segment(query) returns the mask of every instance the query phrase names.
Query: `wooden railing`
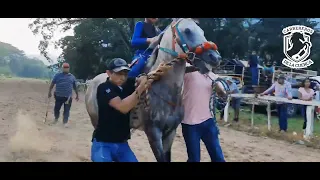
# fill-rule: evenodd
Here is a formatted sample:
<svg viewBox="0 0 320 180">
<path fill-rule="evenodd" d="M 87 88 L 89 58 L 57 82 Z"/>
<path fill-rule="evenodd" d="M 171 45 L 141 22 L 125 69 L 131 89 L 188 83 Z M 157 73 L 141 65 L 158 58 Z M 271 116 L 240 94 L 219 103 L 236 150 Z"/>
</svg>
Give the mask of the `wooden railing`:
<svg viewBox="0 0 320 180">
<path fill-rule="evenodd" d="M 271 129 L 271 108 L 270 104 L 273 102 L 278 102 L 289 103 L 294 104 L 307 105 L 307 123 L 306 130 L 304 136 L 307 139 L 311 137 L 313 133 L 314 115 L 314 107 L 316 106 L 320 106 L 320 101 L 316 100 L 310 101 L 305 101 L 297 99 L 294 99 L 290 100 L 286 98 L 282 98 L 273 96 L 261 96 L 253 94 L 230 94 L 228 98 L 227 103 L 224 110 L 224 121 L 227 122 L 228 120 L 228 112 L 230 99 L 233 97 L 238 97 L 252 99 L 253 101 L 252 105 L 251 118 L 251 125 L 253 128 L 254 122 L 254 108 L 257 101 L 263 102 L 263 101 L 267 104 L 268 124 L 267 123 L 269 132 Z M 319 93 L 317 93 L 317 98 L 315 99 L 319 99 Z"/>
</svg>

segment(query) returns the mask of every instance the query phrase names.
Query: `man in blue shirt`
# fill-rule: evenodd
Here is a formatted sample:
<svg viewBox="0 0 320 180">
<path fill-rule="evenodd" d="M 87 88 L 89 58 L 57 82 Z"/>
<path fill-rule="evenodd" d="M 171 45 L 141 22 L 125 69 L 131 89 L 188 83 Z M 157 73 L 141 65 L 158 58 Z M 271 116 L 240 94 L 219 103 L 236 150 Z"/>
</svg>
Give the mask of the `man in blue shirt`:
<svg viewBox="0 0 320 180">
<path fill-rule="evenodd" d="M 63 123 L 66 128 L 67 126 L 68 120 L 70 112 L 70 110 L 72 102 L 72 89 L 74 89 L 76 93 L 76 98 L 77 102 L 79 100 L 78 91 L 76 85 L 76 80 L 74 76 L 70 73 L 69 72 L 69 64 L 67 63 L 63 63 L 62 68 L 63 73 L 57 73 L 54 77 L 50 85 L 48 96 L 49 99 L 52 95 L 52 90 L 55 84 L 56 88 L 54 94 L 55 100 L 54 113 L 55 119 L 54 123 L 57 123 L 60 113 L 61 106 L 64 105 L 63 119 Z"/>
<path fill-rule="evenodd" d="M 239 98 L 232 98 L 231 101 L 231 106 L 234 110 L 234 122 L 238 122 L 239 121 L 239 117 L 240 105 L 241 99 Z M 231 94 L 240 93 L 240 91 L 238 87 L 234 82 L 231 77 L 228 77 L 225 79 L 229 87 L 229 91 L 227 91 L 227 94 Z M 224 110 L 222 110 L 220 116 L 220 120 L 222 120 L 224 115 Z"/>
<path fill-rule="evenodd" d="M 239 98 L 235 98 L 234 96 L 231 101 L 231 105 L 234 110 L 234 121 L 237 122 L 239 121 L 239 117 L 240 105 L 241 99 Z M 240 93 L 238 86 L 233 81 L 231 77 L 227 77 L 226 80 L 227 84 L 228 83 L 230 91 L 226 93 L 230 94 L 233 94 Z"/>
<path fill-rule="evenodd" d="M 259 61 L 258 63 L 258 56 L 256 55 L 256 51 L 252 51 L 252 53 L 249 58 L 249 65 L 252 77 L 252 85 L 258 85 L 258 76 L 259 72 L 258 65 Z"/>
<path fill-rule="evenodd" d="M 149 45 L 154 41 L 156 36 L 159 35 L 160 31 L 154 24 L 157 22 L 158 18 L 145 18 L 144 22 L 140 21 L 136 23 L 133 36 L 132 39 L 131 44 L 134 49 L 136 49 L 133 60 L 135 60 L 139 57 L 138 61 L 132 62 L 132 66 L 130 71 L 128 74 L 129 77 L 136 77 L 143 72 L 143 70 L 146 64 L 148 59 L 152 53 L 153 49 L 148 49 Z"/>
</svg>

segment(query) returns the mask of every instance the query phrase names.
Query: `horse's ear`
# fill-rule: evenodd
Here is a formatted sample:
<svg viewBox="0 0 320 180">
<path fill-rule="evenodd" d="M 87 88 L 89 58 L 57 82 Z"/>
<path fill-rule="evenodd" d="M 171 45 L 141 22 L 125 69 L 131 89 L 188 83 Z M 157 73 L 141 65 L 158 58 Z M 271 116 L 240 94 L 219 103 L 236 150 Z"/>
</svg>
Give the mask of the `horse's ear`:
<svg viewBox="0 0 320 180">
<path fill-rule="evenodd" d="M 178 20 L 179 18 L 171 18 L 173 22 L 179 21 Z"/>
<path fill-rule="evenodd" d="M 192 20 L 198 24 L 199 24 L 199 18 L 191 18 Z"/>
</svg>

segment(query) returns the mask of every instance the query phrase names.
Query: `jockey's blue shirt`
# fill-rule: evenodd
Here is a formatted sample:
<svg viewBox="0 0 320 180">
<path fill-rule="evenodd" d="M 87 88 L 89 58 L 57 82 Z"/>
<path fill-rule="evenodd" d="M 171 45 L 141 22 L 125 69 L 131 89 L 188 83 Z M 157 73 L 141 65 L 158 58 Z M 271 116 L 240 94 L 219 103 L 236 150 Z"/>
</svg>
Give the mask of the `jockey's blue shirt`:
<svg viewBox="0 0 320 180">
<path fill-rule="evenodd" d="M 140 74 L 141 74 L 146 63 L 153 50 L 152 49 L 148 49 L 149 45 L 148 41 L 147 43 L 147 38 L 152 38 L 158 35 L 160 32 L 155 26 L 149 23 L 139 21 L 139 22 L 136 23 L 133 36 L 132 39 L 131 44 L 135 52 L 133 60 L 139 57 L 139 61 L 134 65 L 129 73 L 129 77 L 136 77 Z"/>
</svg>

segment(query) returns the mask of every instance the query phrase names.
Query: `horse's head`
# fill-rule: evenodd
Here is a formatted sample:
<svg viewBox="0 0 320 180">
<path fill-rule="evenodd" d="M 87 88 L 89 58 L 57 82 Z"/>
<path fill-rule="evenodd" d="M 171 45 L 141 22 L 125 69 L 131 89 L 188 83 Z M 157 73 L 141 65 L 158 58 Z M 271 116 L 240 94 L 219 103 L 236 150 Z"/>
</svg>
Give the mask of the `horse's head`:
<svg viewBox="0 0 320 180">
<path fill-rule="evenodd" d="M 172 31 L 170 33 L 166 33 L 163 35 L 168 37 L 165 38 L 169 38 L 168 36 L 171 36 L 172 41 L 168 43 L 160 44 L 160 49 L 172 55 L 173 55 L 175 51 L 177 57 L 181 57 L 185 59 L 190 63 L 198 68 L 199 68 L 200 72 L 204 74 L 210 71 L 215 67 L 218 66 L 222 58 L 217 50 L 217 46 L 212 42 L 208 42 L 204 36 L 204 32 L 197 24 L 192 18 L 181 18 L 177 20 L 174 20 L 172 24 L 168 28 L 166 32 Z"/>
</svg>

